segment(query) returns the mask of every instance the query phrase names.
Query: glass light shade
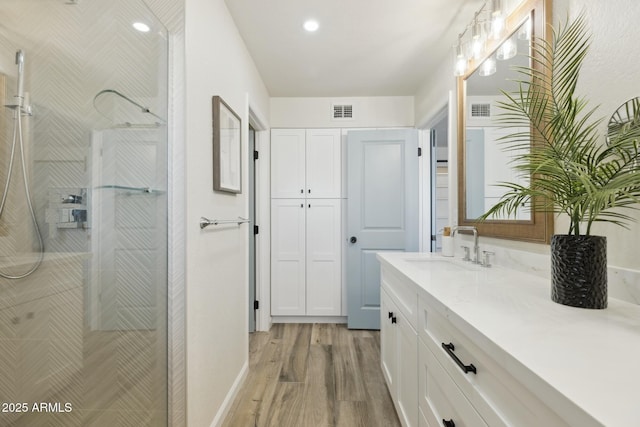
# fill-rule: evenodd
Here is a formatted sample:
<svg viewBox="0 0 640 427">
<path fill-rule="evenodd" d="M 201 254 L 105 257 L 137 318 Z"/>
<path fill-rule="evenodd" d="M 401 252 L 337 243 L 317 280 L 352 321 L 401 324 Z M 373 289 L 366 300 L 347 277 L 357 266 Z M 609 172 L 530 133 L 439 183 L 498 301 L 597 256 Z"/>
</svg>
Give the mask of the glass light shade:
<svg viewBox="0 0 640 427">
<path fill-rule="evenodd" d="M 467 56 L 471 57 L 475 59 L 480 59 L 484 55 L 485 51 L 486 35 L 483 23 L 476 19 L 472 25 L 471 29 L 472 31 L 472 35 L 471 39 L 468 44 L 469 50 Z"/>
<path fill-rule="evenodd" d="M 501 15 L 495 15 L 492 19 L 490 25 L 490 34 L 493 39 L 499 39 L 503 34 L 505 30 L 505 21 L 504 16 L 500 14 Z"/>
<path fill-rule="evenodd" d="M 527 19 L 522 25 L 518 31 L 517 35 L 518 39 L 523 40 L 530 40 L 532 31 L 531 28 L 531 19 Z"/>
<path fill-rule="evenodd" d="M 453 47 L 454 71 L 454 76 L 462 76 L 466 73 L 468 64 L 468 60 L 464 54 L 464 50 L 460 41 Z"/>
<path fill-rule="evenodd" d="M 511 38 L 504 40 L 501 46 L 497 49 L 496 54 L 496 58 L 499 60 L 507 60 L 513 58 L 517 53 L 517 43 Z"/>
<path fill-rule="evenodd" d="M 480 76 L 489 76 L 496 73 L 497 69 L 496 62 L 495 58 L 492 56 L 488 58 L 480 65 L 480 66 L 478 71 Z"/>
</svg>

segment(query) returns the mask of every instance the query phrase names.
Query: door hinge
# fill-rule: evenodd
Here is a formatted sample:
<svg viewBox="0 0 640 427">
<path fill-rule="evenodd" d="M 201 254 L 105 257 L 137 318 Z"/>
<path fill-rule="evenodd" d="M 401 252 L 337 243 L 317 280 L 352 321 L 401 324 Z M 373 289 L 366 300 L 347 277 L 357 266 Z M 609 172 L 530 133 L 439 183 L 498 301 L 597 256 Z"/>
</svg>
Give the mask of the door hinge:
<svg viewBox="0 0 640 427">
<path fill-rule="evenodd" d="M 436 241 L 437 239 L 436 235 L 431 235 L 431 241 Z"/>
<path fill-rule="evenodd" d="M 253 154 L 253 158 L 254 160 L 258 160 L 259 158 L 259 152 L 256 150 L 254 150 Z"/>
<path fill-rule="evenodd" d="M 253 305 L 254 309 L 254 310 L 258 310 L 259 308 L 259 301 L 255 300 Z"/>
<path fill-rule="evenodd" d="M 418 155 L 419 157 L 422 156 L 422 148 L 420 147 L 418 147 Z"/>
<path fill-rule="evenodd" d="M 254 235 L 258 235 L 259 233 L 259 227 L 258 225 L 254 225 Z"/>
</svg>

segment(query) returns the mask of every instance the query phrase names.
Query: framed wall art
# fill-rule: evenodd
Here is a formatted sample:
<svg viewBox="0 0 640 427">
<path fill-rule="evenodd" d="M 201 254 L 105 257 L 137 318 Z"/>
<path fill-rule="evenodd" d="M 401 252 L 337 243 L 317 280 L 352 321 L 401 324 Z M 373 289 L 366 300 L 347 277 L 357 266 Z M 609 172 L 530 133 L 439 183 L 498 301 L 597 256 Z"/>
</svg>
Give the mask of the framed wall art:
<svg viewBox="0 0 640 427">
<path fill-rule="evenodd" d="M 234 193 L 241 193 L 241 118 L 218 96 L 213 96 L 212 100 L 213 132 L 213 190 Z"/>
</svg>

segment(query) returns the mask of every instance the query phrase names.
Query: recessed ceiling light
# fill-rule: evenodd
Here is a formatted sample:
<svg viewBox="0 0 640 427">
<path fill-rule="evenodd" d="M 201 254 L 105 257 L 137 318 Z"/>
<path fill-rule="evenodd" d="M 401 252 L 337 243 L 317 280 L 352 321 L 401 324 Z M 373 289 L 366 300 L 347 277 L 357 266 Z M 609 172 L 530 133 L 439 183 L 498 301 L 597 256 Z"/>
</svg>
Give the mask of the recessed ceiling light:
<svg viewBox="0 0 640 427">
<path fill-rule="evenodd" d="M 318 22 L 314 20 L 307 20 L 303 25 L 304 29 L 309 32 L 315 32 L 317 29 L 318 31 L 319 26 Z"/>
<path fill-rule="evenodd" d="M 148 25 L 141 22 L 135 22 L 134 24 L 133 22 L 133 27 L 137 30 L 141 32 L 148 32 L 150 31 L 150 27 Z"/>
</svg>

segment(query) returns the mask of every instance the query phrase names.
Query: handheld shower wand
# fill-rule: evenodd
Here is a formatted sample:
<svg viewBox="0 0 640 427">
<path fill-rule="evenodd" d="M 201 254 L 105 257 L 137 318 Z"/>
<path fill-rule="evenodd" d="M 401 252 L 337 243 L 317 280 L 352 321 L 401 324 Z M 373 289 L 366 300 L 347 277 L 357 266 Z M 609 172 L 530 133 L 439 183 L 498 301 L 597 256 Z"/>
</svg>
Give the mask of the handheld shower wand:
<svg viewBox="0 0 640 427">
<path fill-rule="evenodd" d="M 15 62 L 18 67 L 18 78 L 17 93 L 15 96 L 17 105 L 22 108 L 24 101 L 24 53 L 22 49 L 21 49 L 16 52 L 16 62 Z"/>
<path fill-rule="evenodd" d="M 44 258 L 44 254 L 45 250 L 43 238 L 38 225 L 35 210 L 31 198 L 30 188 L 27 171 L 22 126 L 22 115 L 31 115 L 31 110 L 29 106 L 24 107 L 24 93 L 23 89 L 24 81 L 24 53 L 21 49 L 16 52 L 16 63 L 18 70 L 18 87 L 17 94 L 14 96 L 15 104 L 5 106 L 14 110 L 14 120 L 12 141 L 6 178 L 4 186 L 4 190 L 0 199 L 0 219 L 4 212 L 10 188 L 10 184 L 13 171 L 14 161 L 17 149 L 20 151 L 20 161 L 22 172 L 22 178 L 26 202 L 37 239 L 38 243 L 37 257 L 35 261 L 26 272 L 18 273 L 13 273 L 0 270 L 0 277 L 8 279 L 21 279 L 28 276 L 38 269 Z"/>
</svg>

